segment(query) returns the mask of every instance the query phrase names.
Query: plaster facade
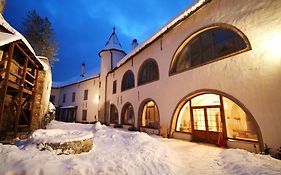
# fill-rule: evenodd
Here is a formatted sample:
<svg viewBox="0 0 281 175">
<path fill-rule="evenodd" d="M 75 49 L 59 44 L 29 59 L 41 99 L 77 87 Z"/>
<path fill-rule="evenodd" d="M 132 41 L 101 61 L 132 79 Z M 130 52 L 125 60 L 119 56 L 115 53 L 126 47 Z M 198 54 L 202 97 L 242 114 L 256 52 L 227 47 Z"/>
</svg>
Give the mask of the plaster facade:
<svg viewBox="0 0 281 175">
<path fill-rule="evenodd" d="M 218 94 L 231 100 L 241 107 L 253 121 L 258 137 L 258 142 L 250 142 L 232 139 L 227 140 L 229 147 L 243 148 L 252 151 L 262 151 L 266 143 L 273 151 L 281 146 L 281 129 L 280 125 L 281 119 L 279 110 L 281 106 L 281 52 L 276 47 L 281 36 L 281 25 L 280 21 L 281 11 L 280 0 L 265 1 L 261 0 L 251 1 L 206 0 L 200 1 L 190 9 L 186 11 L 161 29 L 146 42 L 136 48 L 118 63 L 116 67 L 112 67 L 112 51 L 109 49 L 101 51 L 101 74 L 100 79 L 102 88 L 88 88 L 98 94 L 100 99 L 97 111 L 101 110 L 106 111 L 99 114 L 99 121 L 110 124 L 110 104 L 116 106 L 118 113 L 118 123 L 122 125 L 122 110 L 125 104 L 129 102 L 133 108 L 134 117 L 133 124 L 136 128 L 144 130 L 141 125 L 143 105 L 148 99 L 153 100 L 159 111 L 159 127 L 156 131 L 160 133 L 166 132 L 171 137 L 192 140 L 192 133 L 183 133 L 175 131 L 177 116 L 180 108 L 184 103 L 197 95 L 207 93 Z M 184 43 L 188 42 L 195 36 L 214 27 L 230 28 L 243 38 L 248 45 L 246 50 L 185 70 L 179 73 L 170 73 L 171 66 L 176 53 Z M 159 79 L 149 83 L 138 85 L 139 69 L 147 59 L 154 59 L 157 63 L 159 71 Z M 130 69 L 134 75 L 134 87 L 123 91 L 121 89 L 123 74 Z M 113 93 L 113 81 L 117 81 L 116 93 Z M 123 54 L 120 50 L 116 55 Z M 89 98 L 95 98 L 95 94 Z M 60 89 L 62 95 L 62 90 L 68 87 Z M 78 85 L 71 85 L 70 88 Z"/>
</svg>

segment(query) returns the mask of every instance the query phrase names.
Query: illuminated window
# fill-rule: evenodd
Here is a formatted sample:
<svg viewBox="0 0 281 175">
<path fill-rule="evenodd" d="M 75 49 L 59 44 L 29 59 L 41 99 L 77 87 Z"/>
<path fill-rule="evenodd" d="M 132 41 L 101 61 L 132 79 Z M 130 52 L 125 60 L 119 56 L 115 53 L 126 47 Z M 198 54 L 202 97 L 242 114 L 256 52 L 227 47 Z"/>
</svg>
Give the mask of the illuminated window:
<svg viewBox="0 0 281 175">
<path fill-rule="evenodd" d="M 250 140 L 257 141 L 258 139 L 257 134 L 254 123 L 253 122 L 241 108 L 235 103 L 229 99 L 224 97 L 223 96 L 224 107 L 225 117 L 226 121 L 227 135 L 229 138 L 233 138 Z"/>
<path fill-rule="evenodd" d="M 121 91 L 123 91 L 129 89 L 134 88 L 135 84 L 134 83 L 134 75 L 132 71 L 130 70 L 129 70 L 126 72 L 125 73 L 122 79 Z"/>
<path fill-rule="evenodd" d="M 177 126 L 176 131 L 187 132 L 191 132 L 191 126 L 190 113 L 190 109 L 189 104 L 191 103 L 187 102 L 182 108 L 179 113 L 179 114 L 177 122 Z"/>
<path fill-rule="evenodd" d="M 118 122 L 118 111 L 115 105 L 111 104 L 110 107 L 110 123 L 114 123 L 117 124 Z"/>
<path fill-rule="evenodd" d="M 159 116 L 158 109 L 157 107 L 153 101 L 148 101 L 150 102 L 147 102 L 144 106 L 142 114 L 142 127 L 152 128 L 154 129 L 158 129 L 159 127 Z"/>
<path fill-rule="evenodd" d="M 157 64 L 155 60 L 153 59 L 149 59 L 145 61 L 140 68 L 138 76 L 138 85 L 140 85 L 154 81 L 158 80 L 159 78 L 159 73 Z"/>
<path fill-rule="evenodd" d="M 134 121 L 134 113 L 132 105 L 129 103 L 128 103 L 124 105 L 122 112 L 122 124 L 133 125 Z"/>
<path fill-rule="evenodd" d="M 171 74 L 181 72 L 190 68 L 194 67 L 220 59 L 220 58 L 230 56 L 236 53 L 249 49 L 247 42 L 242 38 L 238 32 L 233 29 L 221 27 L 217 26 L 204 31 L 196 35 L 192 39 L 188 38 L 180 48 L 179 48 L 174 57 L 170 71 Z"/>
</svg>

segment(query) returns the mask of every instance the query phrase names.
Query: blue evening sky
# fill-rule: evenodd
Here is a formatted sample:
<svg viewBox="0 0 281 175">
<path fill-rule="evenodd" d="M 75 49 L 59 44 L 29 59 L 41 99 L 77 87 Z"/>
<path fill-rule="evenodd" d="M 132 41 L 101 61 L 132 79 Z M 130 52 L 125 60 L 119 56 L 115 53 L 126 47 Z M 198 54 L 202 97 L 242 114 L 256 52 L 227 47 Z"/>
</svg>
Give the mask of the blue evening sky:
<svg viewBox="0 0 281 175">
<path fill-rule="evenodd" d="M 165 24 L 183 11 L 192 4 L 196 0 L 143 0 L 139 1 L 129 0 L 7 0 L 4 15 L 7 21 L 20 32 L 22 27 L 22 22 L 29 10 L 36 10 L 41 17 L 48 17 L 51 22 L 56 34 L 55 37 L 59 42 L 59 52 L 57 56 L 60 60 L 54 64 L 52 69 L 54 81 L 64 81 L 80 74 L 80 64 L 84 61 L 88 72 L 93 71 L 98 75 L 100 60 L 98 53 L 104 46 L 112 31 L 113 27 L 116 27 L 116 32 L 120 42 L 126 53 L 130 52 L 130 44 L 135 37 L 140 45 L 143 42 L 156 32 Z"/>
</svg>

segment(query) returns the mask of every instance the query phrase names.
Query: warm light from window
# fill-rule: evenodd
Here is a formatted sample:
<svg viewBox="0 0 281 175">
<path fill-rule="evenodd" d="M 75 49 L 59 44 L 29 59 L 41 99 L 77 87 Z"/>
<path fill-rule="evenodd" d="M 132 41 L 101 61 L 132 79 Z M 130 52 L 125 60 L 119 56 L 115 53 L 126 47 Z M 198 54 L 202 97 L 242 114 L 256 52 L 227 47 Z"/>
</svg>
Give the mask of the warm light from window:
<svg viewBox="0 0 281 175">
<path fill-rule="evenodd" d="M 96 96 L 94 100 L 94 101 L 97 105 L 99 102 L 99 95 L 96 95 Z"/>
</svg>

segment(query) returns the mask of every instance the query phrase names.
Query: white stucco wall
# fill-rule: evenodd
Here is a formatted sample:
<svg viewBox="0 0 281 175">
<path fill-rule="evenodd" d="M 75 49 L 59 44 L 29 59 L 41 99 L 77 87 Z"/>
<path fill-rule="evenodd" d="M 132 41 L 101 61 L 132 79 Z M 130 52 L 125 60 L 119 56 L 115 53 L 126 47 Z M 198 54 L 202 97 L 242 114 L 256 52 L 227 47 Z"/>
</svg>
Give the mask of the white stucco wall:
<svg viewBox="0 0 281 175">
<path fill-rule="evenodd" d="M 262 134 L 263 142 L 273 149 L 277 149 L 281 144 L 281 118 L 279 110 L 281 109 L 281 56 L 280 49 L 274 50 L 278 44 L 277 40 L 281 38 L 281 25 L 280 21 L 281 11 L 280 0 L 271 1 L 257 0 L 253 1 L 249 0 L 244 1 L 236 0 L 231 1 L 225 0 L 213 0 L 198 11 L 186 19 L 156 41 L 136 55 L 130 60 L 124 64 L 108 76 L 107 100 L 111 103 L 115 104 L 118 109 L 120 123 L 121 109 L 126 102 L 130 102 L 133 106 L 135 115 L 135 125 L 138 125 L 137 120 L 139 108 L 142 101 L 148 98 L 153 99 L 157 105 L 160 113 L 160 125 L 170 129 L 173 113 L 176 108 L 178 103 L 187 95 L 202 89 L 211 89 L 225 93 L 237 99 L 253 116 L 260 128 Z M 169 67 L 174 54 L 183 41 L 195 32 L 201 29 L 219 23 L 223 23 L 231 25 L 242 31 L 248 37 L 252 50 L 239 54 L 202 66 L 175 75 L 169 76 Z M 138 71 L 142 63 L 149 58 L 154 58 L 158 63 L 160 74 L 160 80 L 145 85 L 137 86 L 137 79 Z M 128 69 L 132 70 L 135 76 L 135 88 L 121 92 L 121 84 L 123 75 Z M 117 80 L 117 93 L 112 95 L 112 85 L 114 80 Z M 162 50 L 160 48 L 162 39 Z"/>
<path fill-rule="evenodd" d="M 77 106 L 77 112 L 76 121 L 78 122 L 82 122 L 82 110 L 87 110 L 87 122 L 91 122 L 95 121 L 95 117 L 96 115 L 96 120 L 98 120 L 98 108 L 99 88 L 99 78 L 94 78 L 92 79 L 86 80 L 79 83 L 74 84 L 60 88 L 60 92 L 58 105 L 61 106 Z M 88 100 L 84 100 L 84 90 L 85 90 L 88 89 Z M 75 102 L 72 102 L 72 93 L 75 92 Z M 65 103 L 63 103 L 63 94 L 66 94 L 66 99 Z"/>
</svg>

